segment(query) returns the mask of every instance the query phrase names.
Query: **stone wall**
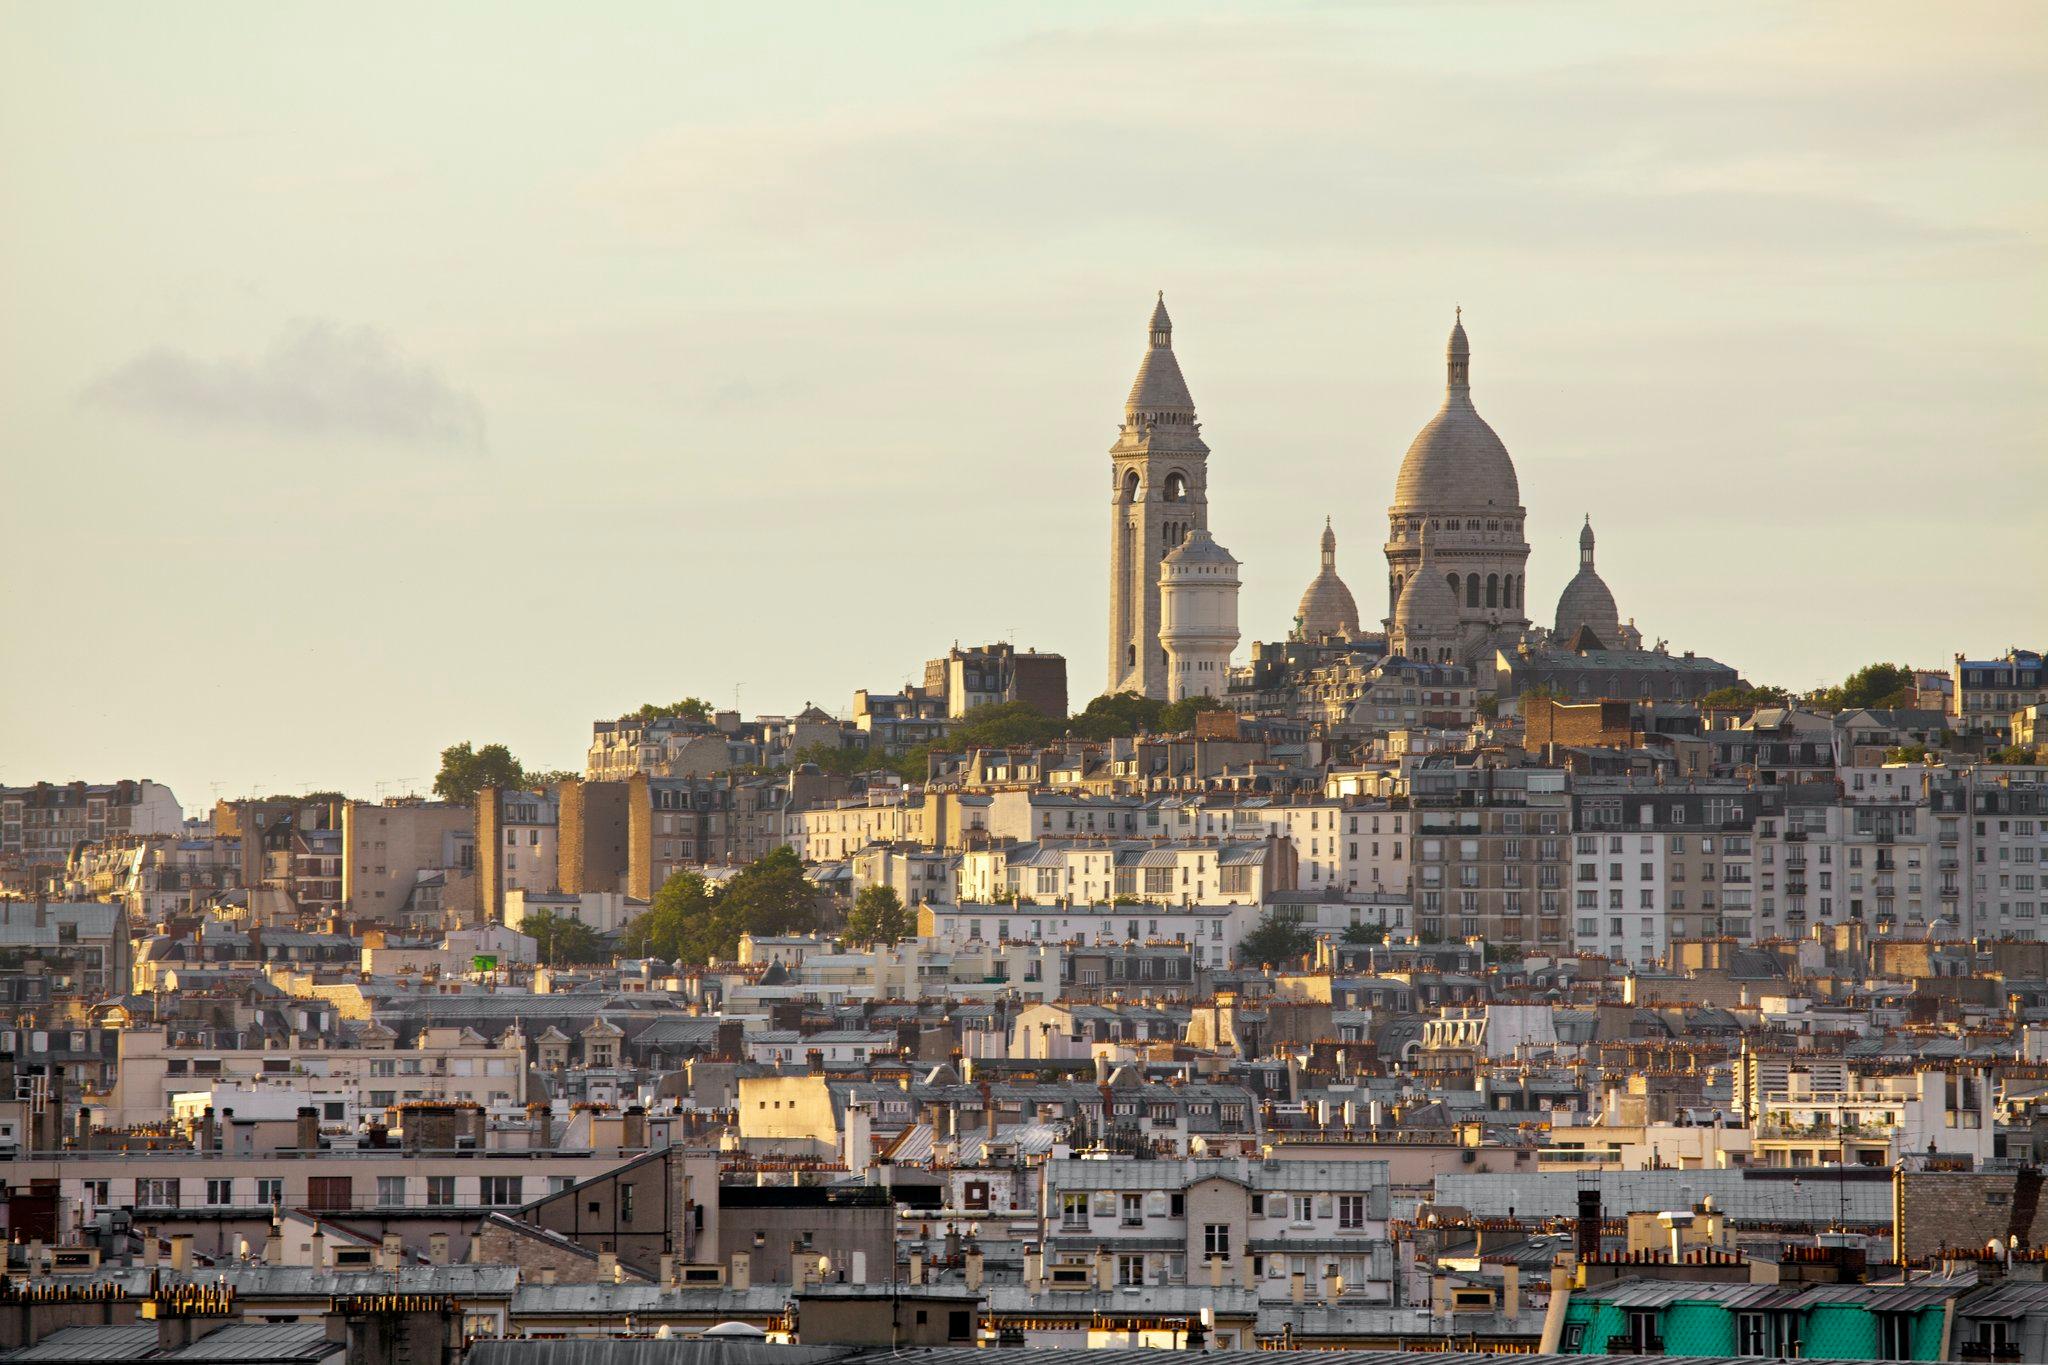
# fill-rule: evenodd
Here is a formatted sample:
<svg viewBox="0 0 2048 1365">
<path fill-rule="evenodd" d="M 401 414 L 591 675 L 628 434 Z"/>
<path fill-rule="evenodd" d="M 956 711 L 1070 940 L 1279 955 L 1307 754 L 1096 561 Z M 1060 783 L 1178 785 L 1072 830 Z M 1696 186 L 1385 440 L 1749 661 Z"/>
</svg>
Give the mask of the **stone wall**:
<svg viewBox="0 0 2048 1365">
<path fill-rule="evenodd" d="M 2004 1241 L 2017 1233 L 2023 1248 L 2037 1247 L 2048 1241 L 2048 1201 L 2043 1201 L 2043 1173 L 2034 1167 L 2015 1172 L 1961 1172 L 1901 1170 L 1894 1175 L 1894 1259 L 1920 1259 L 1946 1248 L 1982 1249 L 1993 1239 Z"/>
</svg>

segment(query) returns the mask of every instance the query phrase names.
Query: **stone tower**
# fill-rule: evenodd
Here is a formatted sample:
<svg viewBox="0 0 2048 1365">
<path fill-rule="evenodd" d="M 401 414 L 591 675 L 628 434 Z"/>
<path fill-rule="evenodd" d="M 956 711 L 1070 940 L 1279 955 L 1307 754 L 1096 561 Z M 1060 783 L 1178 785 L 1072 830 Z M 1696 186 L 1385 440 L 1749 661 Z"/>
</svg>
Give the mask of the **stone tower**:
<svg viewBox="0 0 2048 1365">
<path fill-rule="evenodd" d="M 1201 437 L 1193 402 L 1172 348 L 1172 330 L 1162 293 L 1149 322 L 1148 346 L 1128 398 L 1118 438 L 1112 448 L 1112 514 L 1110 571 L 1108 693 L 1128 691 L 1160 699 L 1168 696 L 1167 655 L 1160 641 L 1160 585 L 1163 560 L 1192 531 L 1207 529 L 1206 446 Z"/>
<path fill-rule="evenodd" d="M 1519 638 L 1529 625 L 1525 599 L 1525 567 L 1529 553 L 1515 467 L 1504 444 L 1473 406 L 1470 382 L 1470 348 L 1460 315 L 1447 346 L 1447 388 L 1442 408 L 1416 435 L 1399 469 L 1385 550 L 1388 566 L 1389 629 L 1405 586 L 1422 567 L 1421 534 L 1427 526 L 1431 560 L 1448 593 L 1431 592 L 1421 605 L 1433 618 L 1412 623 L 1435 639 L 1444 626 L 1457 638 L 1457 662 L 1474 663 L 1493 646 Z"/>
<path fill-rule="evenodd" d="M 1238 562 L 1204 530 L 1196 527 L 1163 559 L 1159 587 L 1161 618 L 1159 642 L 1166 656 L 1167 699 L 1174 702 L 1193 695 L 1221 696 L 1227 688 L 1229 660 L 1239 639 L 1237 600 L 1239 589 Z"/>
</svg>

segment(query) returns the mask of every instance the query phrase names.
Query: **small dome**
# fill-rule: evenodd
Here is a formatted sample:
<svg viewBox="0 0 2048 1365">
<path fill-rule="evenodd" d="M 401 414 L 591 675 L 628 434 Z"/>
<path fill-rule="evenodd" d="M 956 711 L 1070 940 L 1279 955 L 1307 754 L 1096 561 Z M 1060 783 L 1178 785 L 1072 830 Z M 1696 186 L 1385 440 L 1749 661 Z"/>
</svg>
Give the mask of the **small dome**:
<svg viewBox="0 0 2048 1365">
<path fill-rule="evenodd" d="M 1440 630 L 1454 630 L 1460 619 L 1460 603 L 1430 553 L 1427 527 L 1422 534 L 1420 566 L 1404 584 L 1396 603 L 1392 624 L 1395 635 L 1425 634 Z"/>
<path fill-rule="evenodd" d="M 1591 632 L 1604 648 L 1613 649 L 1622 643 L 1622 635 L 1618 609 L 1613 595 L 1596 570 L 1594 562 L 1595 538 L 1588 518 L 1579 536 L 1581 564 L 1578 572 L 1560 594 L 1552 639 L 1566 648 L 1574 648 L 1582 630 Z"/>
<path fill-rule="evenodd" d="M 1513 463 L 1502 441 L 1472 406 L 1469 384 L 1469 346 L 1461 321 L 1455 326 L 1447 348 L 1448 383 L 1444 405 L 1411 442 L 1397 476 L 1394 507 L 1429 511 L 1471 509 L 1511 509 L 1519 507 L 1519 486 Z"/>
<path fill-rule="evenodd" d="M 1234 568 L 1239 564 L 1226 549 L 1216 542 L 1206 529 L 1197 528 L 1189 531 L 1181 543 L 1161 559 L 1164 566 L 1191 566 L 1203 564 L 1228 565 Z"/>
<path fill-rule="evenodd" d="M 1336 537 L 1327 520 L 1321 540 L 1322 565 L 1318 575 L 1305 590 L 1297 609 L 1297 638 L 1308 640 L 1354 637 L 1359 634 L 1359 617 L 1355 601 L 1348 587 L 1338 575 L 1335 566 Z"/>
</svg>

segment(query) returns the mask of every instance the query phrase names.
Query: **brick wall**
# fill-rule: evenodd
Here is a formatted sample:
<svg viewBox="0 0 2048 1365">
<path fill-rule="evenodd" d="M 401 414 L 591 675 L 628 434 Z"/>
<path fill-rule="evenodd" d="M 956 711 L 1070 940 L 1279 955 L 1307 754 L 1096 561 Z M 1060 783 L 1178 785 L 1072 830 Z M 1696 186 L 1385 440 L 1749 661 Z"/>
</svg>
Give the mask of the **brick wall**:
<svg viewBox="0 0 2048 1365">
<path fill-rule="evenodd" d="M 1982 1248 L 1994 1238 L 2003 1241 L 2017 1232 L 2023 1247 L 2036 1247 L 2048 1240 L 2048 1199 L 2042 1199 L 2043 1176 L 2039 1170 L 2030 1168 L 2014 1173 L 1899 1171 L 1894 1176 L 1894 1259 L 1923 1258 L 1944 1248 Z"/>
<path fill-rule="evenodd" d="M 621 891 L 628 864 L 628 784 L 624 781 L 565 781 L 560 788 L 561 801 L 558 852 L 561 890 L 572 893 Z"/>
</svg>

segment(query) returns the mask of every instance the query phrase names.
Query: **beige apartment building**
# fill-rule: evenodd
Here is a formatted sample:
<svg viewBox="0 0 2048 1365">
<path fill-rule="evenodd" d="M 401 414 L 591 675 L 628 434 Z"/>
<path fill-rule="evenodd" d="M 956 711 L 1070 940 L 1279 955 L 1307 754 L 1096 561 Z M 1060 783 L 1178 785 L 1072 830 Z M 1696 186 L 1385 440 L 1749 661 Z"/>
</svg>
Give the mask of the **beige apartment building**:
<svg viewBox="0 0 2048 1365">
<path fill-rule="evenodd" d="M 348 912 L 357 918 L 394 919 L 407 907 L 422 873 L 437 871 L 471 872 L 475 864 L 474 815 L 467 805 L 399 798 L 379 804 L 348 802 L 342 812 L 342 900 Z"/>
<path fill-rule="evenodd" d="M 447 1027 L 425 1029 L 417 1048 L 398 1049 L 388 1028 L 371 1024 L 362 1048 L 338 1049 L 297 1042 L 271 1047 L 237 1049 L 181 1042 L 175 1026 L 135 1027 L 121 1032 L 117 1080 L 108 1096 L 88 1101 L 102 1126 L 123 1127 L 154 1123 L 173 1111 L 177 1094 L 196 1091 L 242 1090 L 267 1097 L 296 1096 L 318 1108 L 321 1124 L 351 1129 L 364 1118 L 381 1118 L 396 1106 L 423 1101 L 460 1102 L 500 1110 L 525 1104 L 525 1042 L 515 1036 L 489 1042 L 467 1029 Z"/>
<path fill-rule="evenodd" d="M 1460 939 L 1476 937 L 1533 950 L 1558 950 L 1568 942 L 1567 899 L 1570 889 L 1569 840 L 1572 816 L 1565 772 L 1555 769 L 1504 767 L 1466 755 L 1433 755 L 1423 758 L 1406 776 L 1413 823 L 1410 841 L 1417 929 L 1424 935 Z"/>
</svg>

